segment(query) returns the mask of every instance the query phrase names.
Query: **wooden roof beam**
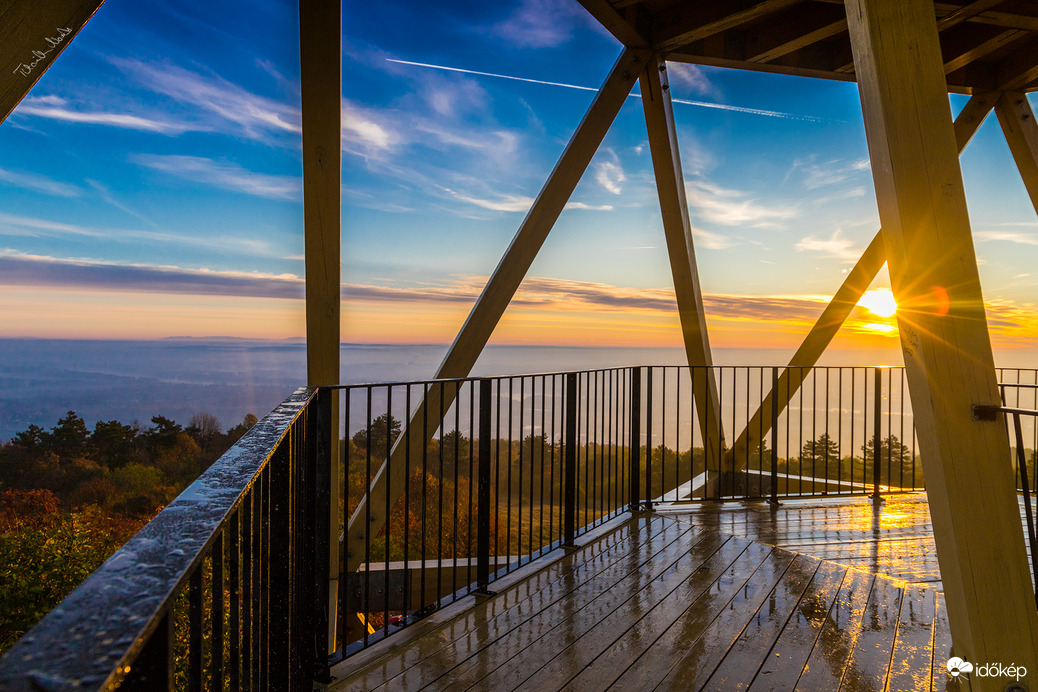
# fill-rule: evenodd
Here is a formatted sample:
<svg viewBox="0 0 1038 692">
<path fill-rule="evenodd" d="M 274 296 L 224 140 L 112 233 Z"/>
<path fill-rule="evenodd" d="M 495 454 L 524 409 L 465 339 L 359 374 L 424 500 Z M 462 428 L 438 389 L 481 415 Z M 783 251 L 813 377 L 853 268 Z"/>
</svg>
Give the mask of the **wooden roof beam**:
<svg viewBox="0 0 1038 692">
<path fill-rule="evenodd" d="M 43 2 L 36 0 L 7 0 L 0 4 L 0 57 L 4 63 L 0 74 L 0 122 L 1 124 L 100 7 L 104 0 L 50 0 Z"/>
<path fill-rule="evenodd" d="M 782 42 L 769 49 L 747 58 L 748 62 L 769 62 L 777 59 L 825 39 L 847 30 L 847 20 L 844 18 Z"/>
<path fill-rule="evenodd" d="M 1010 55 L 997 64 L 993 70 L 995 82 L 992 86 L 992 90 L 1001 91 L 1009 91 L 1021 89 L 1038 78 L 1038 65 L 1036 59 L 1038 52 L 1038 38 L 1037 36 L 1021 46 Z"/>
<path fill-rule="evenodd" d="M 966 21 L 1003 2 L 1003 0 L 976 0 L 954 11 L 937 20 L 937 24 L 938 32 Z"/>
<path fill-rule="evenodd" d="M 584 9 L 626 47 L 633 48 L 639 48 L 647 46 L 648 42 L 632 23 L 606 0 L 578 0 Z"/>
<path fill-rule="evenodd" d="M 945 63 L 944 68 L 945 74 L 949 74 L 979 59 L 1028 35 L 1029 31 L 1018 29 L 1007 29 L 994 37 L 982 42 Z"/>
<path fill-rule="evenodd" d="M 767 15 L 801 2 L 801 0 L 764 0 L 731 14 L 722 3 L 681 3 L 677 8 L 654 19 L 652 30 L 653 48 L 662 53 L 667 53 L 688 44 L 717 34 L 726 30 Z"/>
</svg>

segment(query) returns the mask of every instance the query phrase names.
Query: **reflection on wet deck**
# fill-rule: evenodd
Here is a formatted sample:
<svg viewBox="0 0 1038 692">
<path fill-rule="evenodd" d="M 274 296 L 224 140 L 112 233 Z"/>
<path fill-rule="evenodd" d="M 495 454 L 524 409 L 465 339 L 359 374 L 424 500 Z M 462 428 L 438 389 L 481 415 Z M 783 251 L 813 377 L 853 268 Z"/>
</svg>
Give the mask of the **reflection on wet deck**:
<svg viewBox="0 0 1038 692">
<path fill-rule="evenodd" d="M 776 509 L 762 501 L 676 505 L 662 511 L 678 520 L 698 526 L 715 528 L 725 533 L 754 540 L 892 578 L 941 588 L 941 580 L 929 511 L 925 493 L 886 496 L 877 507 L 866 497 L 820 498 L 785 500 Z"/>
<path fill-rule="evenodd" d="M 369 650 L 339 666 L 333 689 L 512 689 L 533 690 L 576 689 L 787 690 L 793 689 L 906 690 L 945 689 L 950 644 L 942 594 L 935 589 L 874 574 L 748 538 L 751 523 L 743 522 L 743 535 L 731 535 L 740 528 L 715 506 L 716 523 L 710 524 L 706 507 L 683 514 L 644 514 L 500 591 L 493 597 L 447 614 L 446 610 Z"/>
</svg>

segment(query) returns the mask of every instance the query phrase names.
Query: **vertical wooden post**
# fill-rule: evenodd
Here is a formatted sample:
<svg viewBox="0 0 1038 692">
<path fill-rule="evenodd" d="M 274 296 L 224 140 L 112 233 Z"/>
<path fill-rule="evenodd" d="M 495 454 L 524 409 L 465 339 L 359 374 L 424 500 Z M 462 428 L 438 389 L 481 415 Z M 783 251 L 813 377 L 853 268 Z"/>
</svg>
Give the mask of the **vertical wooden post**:
<svg viewBox="0 0 1038 692">
<path fill-rule="evenodd" d="M 643 107 L 661 211 L 687 360 L 690 367 L 703 366 L 704 386 L 693 392 L 704 442 L 706 459 L 720 458 L 723 440 L 718 391 L 712 367 L 712 359 L 691 229 L 665 61 L 658 58 L 648 62 L 640 77 Z"/>
<path fill-rule="evenodd" d="M 1035 121 L 1035 115 L 1025 93 L 1020 91 L 1003 92 L 996 105 L 996 113 L 1011 152 L 1036 212 L 1038 212 L 1038 125 Z"/>
<path fill-rule="evenodd" d="M 971 404 L 999 404 L 999 396 L 947 95 L 933 6 L 929 0 L 845 0 L 847 14 L 891 282 L 899 307 L 897 315 L 943 582 L 946 594 L 955 655 L 977 662 L 1010 661 L 1034 671 L 1038 662 L 1038 613 L 1032 605 L 1031 586 L 1005 425 L 972 420 Z M 1001 683 L 991 678 L 973 678 L 974 689 L 1001 689 Z"/>
<path fill-rule="evenodd" d="M 300 42 L 305 260 L 307 359 L 308 385 L 334 385 L 339 383 L 340 344 L 341 240 L 340 224 L 341 152 L 341 0 L 300 0 Z M 329 628 L 328 637 L 329 653 L 334 649 L 336 613 L 338 599 L 339 491 L 338 394 L 332 396 L 330 434 L 331 454 L 328 480 L 320 479 L 330 485 L 328 541 L 321 541 L 329 546 L 327 599 Z"/>
</svg>

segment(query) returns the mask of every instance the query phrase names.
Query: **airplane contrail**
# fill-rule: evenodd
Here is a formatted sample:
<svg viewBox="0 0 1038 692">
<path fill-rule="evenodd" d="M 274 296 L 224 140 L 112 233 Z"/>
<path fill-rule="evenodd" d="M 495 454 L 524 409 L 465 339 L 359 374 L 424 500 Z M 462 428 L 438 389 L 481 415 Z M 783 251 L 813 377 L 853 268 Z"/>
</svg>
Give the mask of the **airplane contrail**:
<svg viewBox="0 0 1038 692">
<path fill-rule="evenodd" d="M 433 64 L 387 58 L 388 62 L 405 65 L 494 78 L 587 91 L 597 92 L 598 88 L 501 74 Z M 812 116 L 708 102 L 672 98 L 672 103 L 762 116 L 822 123 L 837 122 L 830 119 Z M 632 97 L 641 98 L 641 94 L 631 93 Z"/>
</svg>

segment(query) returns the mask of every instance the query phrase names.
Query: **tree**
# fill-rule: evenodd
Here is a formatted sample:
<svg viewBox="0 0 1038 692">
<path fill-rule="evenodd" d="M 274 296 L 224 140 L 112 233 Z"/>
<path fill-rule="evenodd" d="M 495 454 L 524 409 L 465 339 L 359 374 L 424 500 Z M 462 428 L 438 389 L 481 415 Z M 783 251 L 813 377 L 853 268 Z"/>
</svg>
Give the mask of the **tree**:
<svg viewBox="0 0 1038 692">
<path fill-rule="evenodd" d="M 227 431 L 228 442 L 232 444 L 242 437 L 247 431 L 257 424 L 258 420 L 254 414 L 250 413 L 246 415 L 241 423 Z"/>
<path fill-rule="evenodd" d="M 802 469 L 807 465 L 814 464 L 824 467 L 831 461 L 839 461 L 840 457 L 840 451 L 838 442 L 831 438 L 828 433 L 824 433 L 814 440 L 808 440 L 802 445 L 801 454 Z"/>
<path fill-rule="evenodd" d="M 387 437 L 389 450 L 400 434 L 401 430 L 401 422 L 388 413 L 375 417 L 368 427 L 359 431 L 351 438 L 359 452 L 365 456 L 367 452 L 370 432 L 370 448 L 372 455 L 387 455 Z"/>
<path fill-rule="evenodd" d="M 912 457 L 912 453 L 910 449 L 899 440 L 897 436 L 891 435 L 882 439 L 879 459 L 881 464 L 884 463 L 889 459 L 891 464 L 896 466 L 911 461 Z M 865 461 L 868 462 L 874 458 L 874 437 L 866 441 L 862 448 Z"/>
<path fill-rule="evenodd" d="M 89 451 L 88 455 L 92 459 L 110 468 L 119 468 L 134 460 L 134 445 L 137 435 L 137 430 L 131 426 L 125 425 L 116 420 L 106 421 L 98 421 L 90 438 Z"/>
<path fill-rule="evenodd" d="M 203 450 L 208 450 L 219 438 L 222 434 L 222 427 L 217 417 L 211 413 L 205 412 L 201 412 L 193 415 L 189 421 L 189 424 L 185 431 L 192 436 Z"/>
<path fill-rule="evenodd" d="M 90 434 L 83 419 L 70 410 L 65 417 L 59 420 L 56 426 L 52 428 L 49 443 L 52 450 L 63 460 L 69 460 L 80 457 L 85 456 L 87 452 L 87 441 Z"/>
<path fill-rule="evenodd" d="M 17 433 L 12 441 L 14 444 L 29 450 L 35 450 L 42 446 L 49 437 L 49 434 L 45 432 L 42 428 L 34 424 L 30 424 L 25 431 Z"/>
</svg>

